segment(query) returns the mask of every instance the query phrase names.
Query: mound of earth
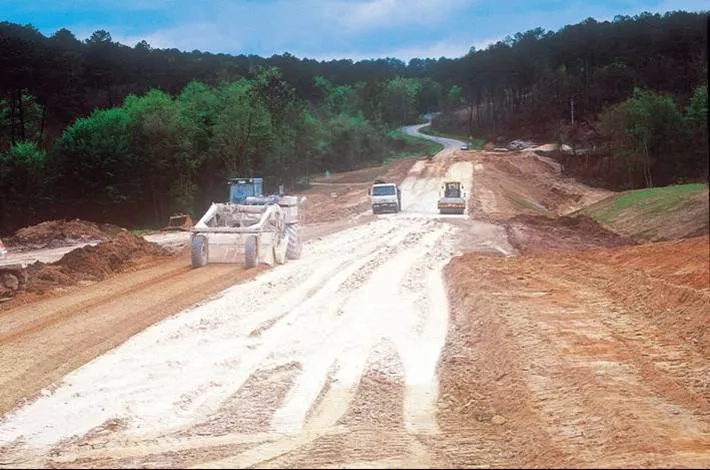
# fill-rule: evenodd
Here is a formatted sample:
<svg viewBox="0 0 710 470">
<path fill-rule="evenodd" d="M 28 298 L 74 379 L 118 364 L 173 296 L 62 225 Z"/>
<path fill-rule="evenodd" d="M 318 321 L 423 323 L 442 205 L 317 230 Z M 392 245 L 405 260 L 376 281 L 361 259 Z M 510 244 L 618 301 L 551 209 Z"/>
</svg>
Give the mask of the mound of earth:
<svg viewBox="0 0 710 470">
<path fill-rule="evenodd" d="M 7 245 L 20 249 L 33 249 L 52 248 L 85 241 L 107 240 L 116 235 L 127 231 L 120 227 L 110 224 L 100 224 L 77 219 L 72 220 L 52 220 L 19 229 L 13 236 L 5 240 Z"/>
<path fill-rule="evenodd" d="M 78 248 L 66 254 L 58 261 L 50 264 L 36 263 L 29 267 L 30 281 L 26 290 L 40 293 L 50 288 L 74 285 L 83 281 L 96 282 L 107 278 L 115 274 L 129 270 L 156 257 L 170 256 L 171 252 L 157 244 L 150 242 L 127 231 L 123 231 L 110 240 L 102 242 L 96 245 Z"/>
<path fill-rule="evenodd" d="M 552 250 L 576 250 L 594 247 L 610 247 L 635 244 L 635 242 L 604 228 L 592 218 L 580 215 L 551 218 L 545 216 L 527 215 L 517 215 L 507 221 L 505 226 L 509 243 L 522 254 L 529 254 Z"/>
</svg>

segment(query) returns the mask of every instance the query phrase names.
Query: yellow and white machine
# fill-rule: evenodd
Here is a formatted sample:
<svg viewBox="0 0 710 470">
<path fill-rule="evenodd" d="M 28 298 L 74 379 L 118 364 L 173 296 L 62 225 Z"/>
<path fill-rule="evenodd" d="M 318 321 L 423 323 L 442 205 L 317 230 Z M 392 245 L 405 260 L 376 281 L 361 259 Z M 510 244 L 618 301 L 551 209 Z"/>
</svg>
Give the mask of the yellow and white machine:
<svg viewBox="0 0 710 470">
<path fill-rule="evenodd" d="M 440 197 L 438 201 L 438 207 L 440 214 L 464 214 L 466 210 L 466 196 L 461 182 L 457 181 L 445 181 L 441 187 Z"/>
</svg>

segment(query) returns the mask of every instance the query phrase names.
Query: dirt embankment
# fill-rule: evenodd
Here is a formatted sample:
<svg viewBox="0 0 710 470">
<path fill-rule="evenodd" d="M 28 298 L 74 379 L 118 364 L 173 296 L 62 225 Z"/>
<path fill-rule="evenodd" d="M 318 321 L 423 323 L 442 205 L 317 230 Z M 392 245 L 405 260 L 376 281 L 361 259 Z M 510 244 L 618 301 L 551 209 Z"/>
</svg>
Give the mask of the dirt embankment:
<svg viewBox="0 0 710 470">
<path fill-rule="evenodd" d="M 171 252 L 157 244 L 146 241 L 142 238 L 125 231 L 120 233 L 114 238 L 92 246 L 84 246 L 71 251 L 65 255 L 57 262 L 48 264 L 37 262 L 29 267 L 29 280 L 27 291 L 34 293 L 41 294 L 56 287 L 69 286 L 100 281 L 118 273 L 127 271 L 144 265 L 158 258 L 171 256 Z"/>
<path fill-rule="evenodd" d="M 707 466 L 710 461 L 710 413 L 708 312 L 710 308 L 710 254 L 707 236 L 693 239 L 640 246 L 621 246 L 580 251 L 541 252 L 527 256 L 503 258 L 470 253 L 456 258 L 446 267 L 452 321 L 440 364 L 441 392 L 440 419 L 454 429 L 471 429 L 450 440 L 459 451 L 453 454 L 453 465 L 468 465 L 481 455 L 481 450 L 467 443 L 467 438 L 486 435 L 486 465 L 561 466 Z"/>
<path fill-rule="evenodd" d="M 589 187 L 569 178 L 564 177 L 554 163 L 528 152 L 510 152 L 503 154 L 484 152 L 472 152 L 470 157 L 474 164 L 474 184 L 469 199 L 469 205 L 472 216 L 478 219 L 490 221 L 503 221 L 520 214 L 554 217 L 568 214 L 611 195 L 610 191 Z"/>
<path fill-rule="evenodd" d="M 14 235 L 3 239 L 7 246 L 15 251 L 22 251 L 67 246 L 83 242 L 107 240 L 127 230 L 111 224 L 99 224 L 78 219 L 72 220 L 53 220 L 22 228 L 16 231 Z"/>
<path fill-rule="evenodd" d="M 63 292 L 69 287 L 86 285 L 107 279 L 119 273 L 139 269 L 171 256 L 173 253 L 157 244 L 149 242 L 120 227 L 104 225 L 78 220 L 66 221 L 51 221 L 18 230 L 12 238 L 14 245 L 13 251 L 59 247 L 84 242 L 103 240 L 94 245 L 85 245 L 68 252 L 58 261 L 51 263 L 35 262 L 27 267 L 28 281 L 25 289 L 17 293 L 14 298 L 0 305 L 0 309 L 5 310 L 19 304 L 35 301 L 46 295 L 52 295 Z"/>
<path fill-rule="evenodd" d="M 561 250 L 582 250 L 594 247 L 609 247 L 635 244 L 635 242 L 612 232 L 604 228 L 590 217 L 579 215 L 573 217 L 565 216 L 553 218 L 545 216 L 525 215 L 518 215 L 509 219 L 504 223 L 509 243 L 522 255 Z"/>
</svg>

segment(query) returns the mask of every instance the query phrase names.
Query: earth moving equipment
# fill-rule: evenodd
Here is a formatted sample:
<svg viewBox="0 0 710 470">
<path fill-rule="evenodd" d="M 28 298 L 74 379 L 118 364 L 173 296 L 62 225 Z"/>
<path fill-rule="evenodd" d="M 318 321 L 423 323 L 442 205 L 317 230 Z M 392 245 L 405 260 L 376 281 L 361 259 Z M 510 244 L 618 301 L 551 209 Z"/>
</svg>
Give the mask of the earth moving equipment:
<svg viewBox="0 0 710 470">
<path fill-rule="evenodd" d="M 302 244 L 300 230 L 300 207 L 304 206 L 305 198 L 285 195 L 262 196 L 263 178 L 238 178 L 229 180 L 230 194 L 229 201 L 225 203 L 212 203 L 207 211 L 191 230 L 192 267 L 196 268 L 211 263 L 244 263 L 245 267 L 250 268 L 262 262 L 269 265 L 282 264 L 288 259 L 297 259 L 301 256 Z"/>
<path fill-rule="evenodd" d="M 382 180 L 376 180 L 368 191 L 368 196 L 369 194 L 373 215 L 385 211 L 400 212 L 401 208 L 401 190 L 395 183 L 388 183 Z"/>
<path fill-rule="evenodd" d="M 440 214 L 464 214 L 466 209 L 466 199 L 462 184 L 458 181 L 446 181 L 442 184 L 441 189 L 442 193 L 438 201 L 438 207 Z"/>
<path fill-rule="evenodd" d="M 27 269 L 27 263 L 21 262 L 6 262 L 5 259 L 7 254 L 7 250 L 0 239 L 0 302 L 8 300 L 15 295 L 16 292 L 25 288 L 28 280 Z"/>
<path fill-rule="evenodd" d="M 178 213 L 171 216 L 169 220 L 169 224 L 165 227 L 160 230 L 164 231 L 189 231 L 193 226 L 193 222 L 189 214 Z"/>
</svg>

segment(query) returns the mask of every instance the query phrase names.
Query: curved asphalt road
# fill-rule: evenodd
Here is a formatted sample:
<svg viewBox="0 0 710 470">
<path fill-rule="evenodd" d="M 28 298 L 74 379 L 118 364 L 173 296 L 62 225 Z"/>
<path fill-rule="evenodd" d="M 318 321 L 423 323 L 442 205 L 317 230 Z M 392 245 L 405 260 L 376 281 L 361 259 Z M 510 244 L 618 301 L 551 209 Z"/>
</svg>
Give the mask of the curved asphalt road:
<svg viewBox="0 0 710 470">
<path fill-rule="evenodd" d="M 401 131 L 409 135 L 425 138 L 444 145 L 444 149 L 453 149 L 458 148 L 465 142 L 443 137 L 432 136 L 425 134 L 419 132 L 419 128 L 420 129 L 431 124 L 431 122 L 427 122 L 427 123 L 409 126 L 402 127 Z"/>
</svg>

